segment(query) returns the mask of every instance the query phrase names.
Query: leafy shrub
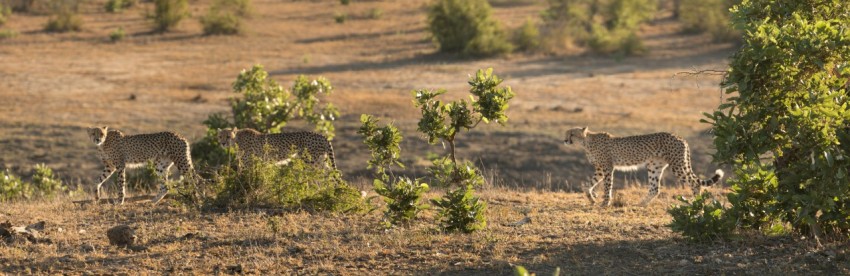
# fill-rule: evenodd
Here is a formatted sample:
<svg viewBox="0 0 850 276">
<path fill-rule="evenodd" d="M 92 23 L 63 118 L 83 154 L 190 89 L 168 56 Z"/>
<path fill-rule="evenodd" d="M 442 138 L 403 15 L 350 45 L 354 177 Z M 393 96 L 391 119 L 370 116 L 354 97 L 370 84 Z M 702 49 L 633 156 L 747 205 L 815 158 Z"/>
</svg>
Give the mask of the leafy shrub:
<svg viewBox="0 0 850 276">
<path fill-rule="evenodd" d="M 395 177 L 392 173 L 391 166 L 405 167 L 400 161 L 400 144 L 402 136 L 398 129 L 391 124 L 381 127 L 377 127 L 378 120 L 369 115 L 364 114 L 360 116 L 362 125 L 357 133 L 364 136 L 364 142 L 370 150 L 371 156 L 367 168 L 374 168 L 376 172 L 376 178 L 373 183 L 376 193 L 384 198 L 388 208 L 384 213 L 386 226 L 399 225 L 405 225 L 414 219 L 421 210 L 426 209 L 427 205 L 419 204 L 422 195 L 430 189 L 426 183 L 419 183 L 418 179 L 412 179 L 404 177 Z M 396 180 L 393 184 L 391 179 Z"/>
<path fill-rule="evenodd" d="M 431 201 L 437 207 L 442 226 L 448 231 L 473 231 L 484 227 L 486 223 L 483 213 L 485 206 L 474 194 L 474 187 L 483 185 L 483 178 L 470 162 L 458 163 L 455 150 L 455 139 L 458 132 L 474 128 L 482 121 L 486 123 L 494 121 L 504 125 L 508 118 L 505 112 L 508 107 L 508 101 L 515 96 L 510 87 L 498 87 L 503 81 L 492 73 L 492 68 L 485 70 L 479 70 L 469 79 L 471 98 L 469 103 L 464 99 L 447 103 L 437 100 L 438 96 L 447 91 L 414 90 L 414 105 L 420 109 L 422 116 L 418 124 L 418 130 L 428 136 L 428 142 L 433 144 L 440 140 L 449 145 L 449 157 L 435 159 L 431 172 L 438 185 L 449 188 L 457 186 L 457 190 L 451 190 L 441 199 Z"/>
<path fill-rule="evenodd" d="M 678 232 L 691 240 L 701 242 L 708 241 L 719 238 L 728 238 L 731 234 L 735 227 L 735 223 L 734 218 L 728 217 L 728 213 L 721 203 L 715 200 L 711 199 L 711 193 L 706 191 L 695 197 L 693 201 L 689 201 L 684 198 L 679 199 L 682 205 L 668 209 L 673 219 L 669 226 L 673 232 Z"/>
<path fill-rule="evenodd" d="M 8 17 L 11 13 L 11 8 L 7 6 L 3 5 L 3 3 L 0 3 L 0 26 L 2 26 L 7 21 Z"/>
<path fill-rule="evenodd" d="M 346 5 L 350 4 L 350 0 L 340 0 L 340 2 L 342 5 Z"/>
<path fill-rule="evenodd" d="M 348 17 L 346 13 L 335 13 L 334 18 L 336 23 L 340 24 L 344 23 L 347 19 L 347 17 Z"/>
<path fill-rule="evenodd" d="M 850 167 L 850 113 L 847 81 L 850 77 L 850 38 L 846 34 L 850 5 L 840 1 L 826 1 L 814 6 L 804 1 L 783 1 L 749 0 L 732 8 L 733 23 L 743 28 L 742 46 L 732 57 L 729 70 L 722 85 L 731 96 L 711 114 L 706 114 L 715 134 L 716 161 L 735 166 L 730 212 L 753 213 L 742 221 L 741 227 L 758 227 L 775 220 L 789 224 L 796 232 L 813 235 L 818 239 L 825 234 L 846 235 L 850 232 L 850 190 L 848 171 Z"/>
<path fill-rule="evenodd" d="M 136 4 L 136 0 L 108 0 L 104 5 L 104 10 L 107 12 L 114 13 L 118 13 L 123 11 L 124 9 L 129 8 L 135 5 Z"/>
<path fill-rule="evenodd" d="M 442 228 L 449 232 L 459 231 L 465 233 L 469 233 L 486 228 L 486 218 L 484 214 L 487 204 L 474 195 L 474 189 L 470 184 L 459 189 L 448 191 L 443 198 L 431 200 L 432 204 L 439 210 L 437 217 Z"/>
<path fill-rule="evenodd" d="M 66 1 L 60 0 L 53 0 L 49 2 L 50 8 L 50 16 L 44 30 L 48 32 L 57 32 L 80 31 L 82 28 L 83 22 L 78 13 L 79 7 L 79 0 L 70 0 Z"/>
<path fill-rule="evenodd" d="M 17 199 L 27 199 L 31 197 L 33 193 L 33 187 L 28 183 L 23 182 L 20 178 L 12 174 L 7 170 L 0 173 L 0 201 L 9 201 Z"/>
<path fill-rule="evenodd" d="M 214 34 L 236 34 L 242 32 L 242 28 L 241 19 L 249 16 L 251 12 L 250 0 L 215 0 L 206 14 L 199 19 L 204 29 L 204 33 L 209 35 Z"/>
<path fill-rule="evenodd" d="M 152 161 L 147 161 L 143 167 L 129 170 L 127 170 L 125 182 L 128 188 L 134 191 L 151 191 L 157 189 L 159 184 L 163 179 L 156 174 L 156 164 Z"/>
<path fill-rule="evenodd" d="M 657 5 L 655 0 L 549 0 L 549 8 L 544 12 L 543 17 L 545 23 L 546 37 L 550 39 L 547 43 L 553 48 L 567 47 L 561 43 L 588 48 L 594 52 L 604 54 L 610 54 L 633 55 L 642 53 L 644 48 L 637 34 L 638 29 L 642 23 L 652 18 Z"/>
<path fill-rule="evenodd" d="M 154 0 L 155 7 L 153 14 L 149 16 L 153 22 L 155 31 L 161 32 L 165 32 L 173 28 L 183 19 L 189 16 L 188 5 L 187 0 Z"/>
<path fill-rule="evenodd" d="M 255 157 L 250 166 L 242 166 L 241 171 L 237 171 L 233 166 L 221 166 L 213 178 L 213 190 L 215 197 L 209 202 L 211 207 L 228 208 L 242 208 L 261 207 L 295 209 L 303 208 L 320 211 L 343 212 L 359 212 L 365 210 L 365 203 L 362 199 L 359 191 L 351 187 L 339 177 L 338 171 L 328 170 L 305 162 L 299 158 L 295 157 L 285 166 L 278 166 L 274 162 Z"/>
<path fill-rule="evenodd" d="M 383 16 L 383 10 L 379 8 L 372 8 L 370 9 L 369 9 L 365 17 L 369 19 L 374 19 L 372 20 L 379 19 Z"/>
<path fill-rule="evenodd" d="M 300 118 L 315 126 L 316 131 L 320 132 L 330 139 L 334 137 L 334 129 L 333 122 L 340 112 L 330 103 L 320 108 L 319 94 L 331 94 L 333 89 L 328 79 L 320 78 L 311 80 L 304 76 L 298 76 L 289 91 L 285 90 L 275 81 L 269 78 L 267 73 L 261 65 L 255 65 L 249 70 L 243 70 L 233 84 L 233 92 L 241 94 L 243 98 L 233 99 L 231 103 L 231 111 L 229 117 L 222 114 L 211 114 L 203 123 L 208 128 L 205 136 L 199 141 L 192 144 L 192 157 L 200 166 L 219 166 L 232 158 L 232 152 L 228 152 L 218 144 L 217 135 L 219 129 L 234 127 L 241 128 L 251 128 L 264 133 L 277 133 L 292 120 Z"/>
<path fill-rule="evenodd" d="M 741 36 L 732 26 L 729 16 L 729 9 L 736 4 L 740 3 L 740 0 L 680 0 L 678 7 L 679 20 L 683 23 L 683 27 L 686 32 L 707 32 L 717 41 L 728 41 Z"/>
<path fill-rule="evenodd" d="M 117 41 L 123 40 L 126 34 L 123 28 L 124 27 L 119 27 L 119 28 L 115 30 L 109 34 L 110 41 L 115 42 L 119 42 Z"/>
<path fill-rule="evenodd" d="M 4 39 L 8 39 L 16 37 L 18 34 L 18 32 L 13 30 L 0 30 L 0 40 Z"/>
<path fill-rule="evenodd" d="M 514 43 L 519 51 L 529 51 L 537 49 L 540 45 L 540 33 L 537 25 L 529 17 L 525 23 L 516 30 L 513 37 Z"/>
<path fill-rule="evenodd" d="M 44 164 L 37 164 L 34 168 L 32 182 L 36 197 L 45 198 L 52 198 L 58 194 L 67 191 L 68 189 L 63 183 L 63 182 L 55 177 L 53 171 Z"/>
<path fill-rule="evenodd" d="M 471 56 L 490 56 L 509 53 L 513 48 L 497 21 L 491 17 L 491 7 L 486 0 L 437 0 L 429 8 L 428 17 L 429 30 L 439 45 L 440 50 L 444 52 L 453 52 Z"/>
</svg>

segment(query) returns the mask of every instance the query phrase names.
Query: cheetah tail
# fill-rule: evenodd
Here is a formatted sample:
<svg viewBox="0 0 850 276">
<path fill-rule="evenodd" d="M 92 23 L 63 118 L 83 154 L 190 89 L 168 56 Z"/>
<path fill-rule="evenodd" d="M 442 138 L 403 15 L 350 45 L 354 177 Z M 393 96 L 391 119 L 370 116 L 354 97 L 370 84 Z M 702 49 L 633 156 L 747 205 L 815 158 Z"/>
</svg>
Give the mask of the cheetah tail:
<svg viewBox="0 0 850 276">
<path fill-rule="evenodd" d="M 701 185 L 704 186 L 709 186 L 719 182 L 720 180 L 724 175 L 724 172 L 720 169 L 715 170 L 715 175 L 710 178 L 711 179 L 701 180 Z"/>
</svg>

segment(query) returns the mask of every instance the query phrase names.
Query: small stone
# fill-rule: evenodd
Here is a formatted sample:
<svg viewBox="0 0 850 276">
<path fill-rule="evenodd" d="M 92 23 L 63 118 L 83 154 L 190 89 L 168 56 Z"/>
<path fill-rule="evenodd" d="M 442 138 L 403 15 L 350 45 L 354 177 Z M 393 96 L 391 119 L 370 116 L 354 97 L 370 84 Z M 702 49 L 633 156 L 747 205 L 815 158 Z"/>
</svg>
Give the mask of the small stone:
<svg viewBox="0 0 850 276">
<path fill-rule="evenodd" d="M 679 261 L 679 265 L 682 266 L 687 266 L 691 264 L 690 261 L 686 260 L 687 259 L 683 259 Z"/>
</svg>

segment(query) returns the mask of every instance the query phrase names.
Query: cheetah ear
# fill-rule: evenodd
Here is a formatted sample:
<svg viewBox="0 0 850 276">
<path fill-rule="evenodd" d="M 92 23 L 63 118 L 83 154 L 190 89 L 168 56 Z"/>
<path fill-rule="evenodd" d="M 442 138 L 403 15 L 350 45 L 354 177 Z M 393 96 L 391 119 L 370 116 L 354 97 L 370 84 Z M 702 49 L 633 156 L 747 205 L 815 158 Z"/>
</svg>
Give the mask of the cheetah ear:
<svg viewBox="0 0 850 276">
<path fill-rule="evenodd" d="M 104 132 L 107 132 L 108 130 L 108 126 L 103 126 L 102 128 Z"/>
<path fill-rule="evenodd" d="M 588 133 L 588 127 L 586 126 L 587 127 L 583 127 L 582 130 L 582 136 L 586 137 Z"/>
</svg>

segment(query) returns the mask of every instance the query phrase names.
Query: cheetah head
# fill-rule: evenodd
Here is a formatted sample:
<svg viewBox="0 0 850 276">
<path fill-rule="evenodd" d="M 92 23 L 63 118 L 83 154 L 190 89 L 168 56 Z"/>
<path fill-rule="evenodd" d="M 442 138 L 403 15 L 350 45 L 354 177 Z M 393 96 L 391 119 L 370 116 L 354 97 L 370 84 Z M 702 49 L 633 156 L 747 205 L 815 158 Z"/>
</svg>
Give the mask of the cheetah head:
<svg viewBox="0 0 850 276">
<path fill-rule="evenodd" d="M 108 130 L 108 127 L 104 126 L 102 127 L 91 127 L 87 128 L 87 132 L 90 139 L 98 146 L 102 145 L 106 139 L 107 134 Z"/>
<path fill-rule="evenodd" d="M 574 144 L 578 142 L 584 141 L 587 136 L 588 132 L 587 126 L 582 128 L 573 128 L 566 131 L 565 136 L 566 137 L 564 141 L 565 144 L 568 145 Z"/>
<path fill-rule="evenodd" d="M 233 142 L 234 143 L 237 130 L 236 128 L 230 129 L 231 128 L 226 128 L 224 129 L 220 129 L 218 133 L 218 140 L 221 146 L 225 147 L 229 147 L 233 146 Z"/>
</svg>

